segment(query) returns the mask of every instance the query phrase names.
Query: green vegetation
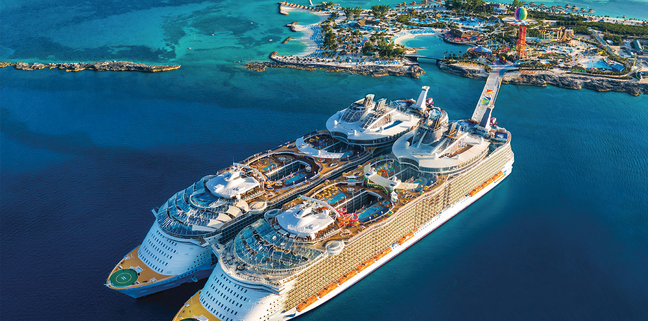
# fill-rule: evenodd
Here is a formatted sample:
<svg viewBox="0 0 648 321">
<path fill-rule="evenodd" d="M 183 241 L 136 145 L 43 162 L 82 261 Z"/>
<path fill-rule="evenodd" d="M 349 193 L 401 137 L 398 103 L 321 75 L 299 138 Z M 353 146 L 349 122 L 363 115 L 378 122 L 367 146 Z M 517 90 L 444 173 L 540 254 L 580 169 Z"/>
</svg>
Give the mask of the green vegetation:
<svg viewBox="0 0 648 321">
<path fill-rule="evenodd" d="M 362 49 L 362 51 L 363 55 L 369 55 L 375 51 L 375 46 L 369 41 L 365 43 Z"/>
<path fill-rule="evenodd" d="M 614 45 L 619 46 L 623 45 L 623 41 L 621 36 L 615 35 L 609 33 L 605 33 L 604 38 L 604 40 L 611 40 Z"/>
<path fill-rule="evenodd" d="M 380 19 L 384 17 L 389 12 L 390 8 L 390 6 L 388 5 L 375 5 L 371 7 L 371 10 L 373 14 L 376 19 Z"/>
<path fill-rule="evenodd" d="M 336 35 L 331 31 L 329 31 L 325 33 L 325 34 L 323 46 L 325 49 L 333 51 L 337 50 L 338 46 L 338 43 Z"/>
<path fill-rule="evenodd" d="M 355 8 L 347 7 L 342 8 L 342 10 L 345 14 L 347 18 L 348 19 L 352 19 L 354 15 L 355 16 L 360 16 L 364 9 L 360 6 L 359 6 Z"/>
<path fill-rule="evenodd" d="M 335 4 L 332 2 L 321 2 L 323 3 L 319 6 L 326 10 L 329 10 L 333 9 L 336 4 Z"/>
<path fill-rule="evenodd" d="M 404 56 L 405 51 L 403 48 L 395 46 L 394 44 L 386 42 L 385 40 L 380 40 L 377 47 L 378 49 L 378 53 L 381 58 L 403 58 Z"/>
<path fill-rule="evenodd" d="M 399 15 L 396 20 L 398 21 L 396 22 L 404 23 L 408 22 L 411 17 L 410 15 Z"/>
<path fill-rule="evenodd" d="M 472 13 L 481 13 L 485 14 L 492 13 L 492 7 L 488 6 L 484 0 L 445 0 L 445 6 L 449 8 L 450 7 L 457 12 Z"/>
<path fill-rule="evenodd" d="M 627 25 L 607 22 L 592 22 L 584 21 L 583 17 L 576 16 L 572 14 L 555 14 L 538 11 L 529 11 L 529 16 L 534 19 L 555 20 L 558 26 L 563 26 L 572 28 L 576 33 L 583 34 L 589 34 L 586 28 L 589 28 L 622 36 L 631 36 L 648 38 L 648 26 Z"/>
<path fill-rule="evenodd" d="M 402 45 L 396 45 L 392 43 L 387 42 L 381 35 L 372 35 L 369 41 L 364 44 L 361 50 L 362 54 L 367 56 L 375 54 L 381 58 L 391 59 L 392 58 L 404 58 L 405 50 Z M 374 43 L 377 39 L 378 41 L 375 46 Z"/>
</svg>

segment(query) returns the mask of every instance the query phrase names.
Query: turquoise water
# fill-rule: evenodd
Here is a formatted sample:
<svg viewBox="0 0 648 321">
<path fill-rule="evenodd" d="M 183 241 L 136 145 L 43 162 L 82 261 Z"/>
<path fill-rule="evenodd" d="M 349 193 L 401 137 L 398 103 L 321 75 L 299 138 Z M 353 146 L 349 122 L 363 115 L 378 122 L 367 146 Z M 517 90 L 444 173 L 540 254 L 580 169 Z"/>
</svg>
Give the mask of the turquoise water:
<svg viewBox="0 0 648 321">
<path fill-rule="evenodd" d="M 306 176 L 306 174 L 298 174 L 294 176 L 286 180 L 285 179 L 285 184 L 288 185 L 293 183 L 297 181 Z"/>
<path fill-rule="evenodd" d="M 358 213 L 358 220 L 362 222 L 363 221 L 364 221 L 373 215 L 378 211 L 380 207 L 377 204 L 366 209 L 360 213 Z"/>
<path fill-rule="evenodd" d="M 284 24 L 315 18 L 305 15 L 280 16 L 275 2 L 138 1 L 86 2 L 35 0 L 3 3 L 0 12 L 0 61 L 92 61 L 108 59 L 183 64 L 180 70 L 158 74 L 94 72 L 66 73 L 58 70 L 20 71 L 8 68 L 0 69 L 0 302 L 4 320 L 60 320 L 72 317 L 91 320 L 170 320 L 183 303 L 205 283 L 192 284 L 137 300 L 104 288 L 105 279 L 118 260 L 141 242 L 153 222 L 150 210 L 203 176 L 316 129 L 322 129 L 329 116 L 368 93 L 389 99 L 416 98 L 422 85 L 430 86 L 430 97 L 453 118 L 470 117 L 485 82 L 441 73 L 433 63 L 421 63 L 427 72 L 421 79 L 377 77 L 273 68 L 261 73 L 248 71 L 241 65 L 248 60 L 264 59 L 273 50 L 301 50 L 297 44 L 280 45 L 285 37 L 294 35 Z M 513 174 L 475 204 L 350 289 L 302 318 L 309 320 L 377 320 L 426 319 L 451 320 L 645 320 L 648 315 L 648 244 L 647 202 L 648 96 L 633 97 L 628 94 L 503 85 L 494 112 L 499 124 L 511 131 L 516 161 Z M 438 38 L 424 37 L 406 42 L 436 55 L 468 48 L 441 43 Z M 342 5 L 369 6 L 367 1 L 346 1 Z"/>
<path fill-rule="evenodd" d="M 543 3 L 548 7 L 561 5 L 563 9 L 566 4 L 580 8 L 592 9 L 596 12 L 592 15 L 603 16 L 607 15 L 613 18 L 621 18 L 624 14 L 628 18 L 633 18 L 643 20 L 648 19 L 648 0 L 579 0 L 571 1 L 549 0 L 547 1 L 536 1 L 537 6 Z M 512 4 L 513 0 L 509 1 L 489 1 L 492 2 L 508 4 Z M 529 17 L 533 19 L 533 14 Z M 531 1 L 526 1 L 527 3 L 531 3 Z"/>
<path fill-rule="evenodd" d="M 334 204 L 338 202 L 343 199 L 346 195 L 343 192 L 339 191 L 336 195 L 328 200 L 327 201 L 328 204 Z"/>
</svg>

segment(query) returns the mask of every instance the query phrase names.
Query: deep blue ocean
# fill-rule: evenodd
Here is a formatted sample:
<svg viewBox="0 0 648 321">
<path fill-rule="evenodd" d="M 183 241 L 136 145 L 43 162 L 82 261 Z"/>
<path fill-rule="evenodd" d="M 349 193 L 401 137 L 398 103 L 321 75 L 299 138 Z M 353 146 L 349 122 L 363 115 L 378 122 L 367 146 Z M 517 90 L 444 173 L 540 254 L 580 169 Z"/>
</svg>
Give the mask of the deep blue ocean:
<svg viewBox="0 0 648 321">
<path fill-rule="evenodd" d="M 421 79 L 377 77 L 271 68 L 261 73 L 245 70 L 244 62 L 265 59 L 270 52 L 293 53 L 304 49 L 299 43 L 279 44 L 292 33 L 284 25 L 296 21 L 309 24 L 318 20 L 309 14 L 278 15 L 276 1 L 122 1 L 23 0 L 0 2 L 0 60 L 33 62 L 122 60 L 183 65 L 179 70 L 157 74 L 88 71 L 68 73 L 57 70 L 19 71 L 9 67 L 0 70 L 0 320 L 171 320 L 183 303 L 203 285 L 202 281 L 136 300 L 105 288 L 106 277 L 121 257 L 140 244 L 154 220 L 150 210 L 207 174 L 315 129 L 323 129 L 328 116 L 369 92 L 390 99 L 417 97 L 422 85 L 428 85 L 435 104 L 447 110 L 452 120 L 470 117 L 485 82 L 441 73 L 434 64 L 421 64 L 427 72 Z M 311 320 L 648 320 L 648 97 L 614 93 L 504 85 L 493 113 L 499 123 L 513 133 L 514 173 L 489 194 L 355 286 L 300 319 Z M 406 42 L 411 47 L 428 47 L 420 52 L 428 54 L 465 50 L 428 36 Z M 636 4 L 627 14 L 648 18 L 646 1 L 628 2 Z M 596 11 L 619 10 L 615 2 L 591 1 Z M 344 1 L 343 6 L 370 6 L 378 1 Z"/>
</svg>

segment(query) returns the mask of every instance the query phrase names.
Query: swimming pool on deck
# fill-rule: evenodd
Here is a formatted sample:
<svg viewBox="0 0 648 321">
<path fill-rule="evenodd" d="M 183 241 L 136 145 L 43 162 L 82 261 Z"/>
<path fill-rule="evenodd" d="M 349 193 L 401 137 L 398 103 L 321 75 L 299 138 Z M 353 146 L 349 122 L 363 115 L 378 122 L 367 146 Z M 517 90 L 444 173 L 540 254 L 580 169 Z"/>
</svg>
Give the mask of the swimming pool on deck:
<svg viewBox="0 0 648 321">
<path fill-rule="evenodd" d="M 262 168 L 262 169 L 264 172 L 269 170 L 275 168 L 277 165 L 273 163 L 273 164 L 268 165 Z"/>
<path fill-rule="evenodd" d="M 347 196 L 342 192 L 343 191 L 338 190 L 338 193 L 329 199 L 327 201 L 328 204 L 332 204 L 331 205 L 336 203 L 343 199 L 343 198 Z"/>
<path fill-rule="evenodd" d="M 307 175 L 305 174 L 298 174 L 291 177 L 289 178 L 284 181 L 284 184 L 289 185 L 294 183 L 298 181 Z"/>
<path fill-rule="evenodd" d="M 358 213 L 357 212 L 359 222 L 363 222 L 367 221 L 372 218 L 377 214 L 382 213 L 380 212 L 384 209 L 382 205 L 376 204 L 375 204 L 371 206 Z"/>
</svg>

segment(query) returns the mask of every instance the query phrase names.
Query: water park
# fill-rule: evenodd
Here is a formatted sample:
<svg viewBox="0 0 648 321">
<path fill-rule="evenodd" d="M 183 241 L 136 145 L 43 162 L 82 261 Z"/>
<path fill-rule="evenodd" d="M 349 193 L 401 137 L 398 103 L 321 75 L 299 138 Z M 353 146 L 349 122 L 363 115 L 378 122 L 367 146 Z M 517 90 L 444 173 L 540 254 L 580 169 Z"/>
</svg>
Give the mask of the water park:
<svg viewBox="0 0 648 321">
<path fill-rule="evenodd" d="M 419 59 L 427 58 L 450 65 L 461 75 L 472 74 L 468 69 L 482 69 L 484 77 L 497 63 L 515 67 L 521 71 L 510 74 L 517 76 L 516 83 L 534 82 L 532 74 L 553 75 L 564 78 L 596 76 L 607 76 L 618 81 L 618 91 L 642 92 L 632 74 L 640 75 L 644 67 L 630 51 L 632 38 L 623 38 L 607 30 L 616 30 L 621 33 L 648 38 L 648 25 L 631 23 L 625 20 L 612 22 L 595 20 L 583 12 L 569 12 L 540 5 L 521 3 L 517 6 L 488 4 L 470 5 L 468 1 L 454 1 L 448 4 L 432 1 L 423 1 L 419 3 L 400 4 L 393 8 L 388 5 L 374 5 L 370 9 L 342 7 L 331 2 L 307 6 L 283 2 L 279 3 L 280 12 L 287 14 L 296 11 L 311 12 L 319 17 L 319 22 L 301 26 L 298 21 L 290 24 L 291 30 L 304 33 L 302 37 L 291 37 L 290 41 L 302 41 L 308 48 L 300 54 L 283 55 L 278 50 L 270 55 L 271 62 L 247 64 L 249 69 L 263 71 L 267 67 L 287 67 L 311 70 L 318 68 L 376 76 L 405 75 L 417 78 L 425 71 L 419 67 Z M 417 51 L 425 48 L 410 48 L 405 45 L 407 39 L 423 36 L 437 37 L 450 44 L 467 46 L 463 48 L 448 47 L 442 54 L 436 53 L 430 57 L 422 55 Z M 552 83 L 562 87 L 569 80 Z M 625 86 L 633 86 L 633 89 L 624 90 Z"/>
<path fill-rule="evenodd" d="M 393 158 L 382 156 L 351 171 L 343 173 L 341 177 L 331 181 L 327 181 L 321 186 L 283 205 L 284 210 L 294 208 L 298 205 L 305 206 L 313 206 L 314 217 L 324 217 L 319 214 L 324 212 L 331 220 L 327 219 L 327 226 L 313 235 L 309 240 L 316 241 L 323 237 L 335 240 L 343 240 L 348 239 L 377 224 L 381 224 L 393 218 L 392 214 L 411 200 L 425 192 L 441 186 L 444 179 L 440 178 L 436 179 L 433 175 L 423 174 L 410 168 L 400 168 Z"/>
</svg>

